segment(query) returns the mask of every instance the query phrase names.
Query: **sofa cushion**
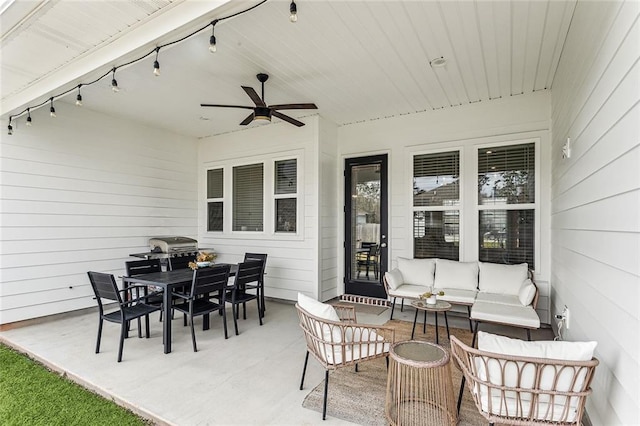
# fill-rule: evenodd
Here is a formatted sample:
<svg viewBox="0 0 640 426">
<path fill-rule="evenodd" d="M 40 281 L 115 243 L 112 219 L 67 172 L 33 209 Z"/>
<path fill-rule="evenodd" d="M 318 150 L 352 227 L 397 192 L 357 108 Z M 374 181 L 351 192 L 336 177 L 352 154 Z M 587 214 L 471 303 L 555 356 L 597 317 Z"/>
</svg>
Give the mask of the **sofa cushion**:
<svg viewBox="0 0 640 426">
<path fill-rule="evenodd" d="M 404 279 L 402 273 L 398 268 L 394 268 L 394 269 L 385 273 L 385 278 L 388 285 L 389 289 L 394 290 L 404 283 Z"/>
<path fill-rule="evenodd" d="M 522 306 L 519 297 L 516 295 L 509 295 L 493 293 L 480 292 L 477 294 L 476 301 L 479 302 L 485 302 L 505 305 L 509 305 Z"/>
<path fill-rule="evenodd" d="M 412 259 L 397 257 L 397 263 L 398 269 L 401 271 L 403 278 L 405 284 L 420 285 L 429 287 L 433 287 L 434 281 L 435 259 Z"/>
<path fill-rule="evenodd" d="M 442 296 L 438 296 L 438 299 L 454 304 L 472 305 L 476 299 L 477 291 L 475 290 L 453 289 L 447 288 L 444 288 L 435 290 L 442 290 L 445 294 Z"/>
<path fill-rule="evenodd" d="M 464 289 L 465 290 L 476 290 L 478 285 L 478 273 L 479 267 L 477 262 L 461 262 L 444 259 L 437 259 L 436 262 L 434 286 L 437 288 Z"/>
<path fill-rule="evenodd" d="M 536 292 L 536 287 L 529 278 L 523 284 L 519 292 L 519 299 L 520 303 L 524 306 L 528 306 L 533 302 Z"/>
<path fill-rule="evenodd" d="M 476 302 L 472 306 L 470 318 L 473 320 L 500 323 L 519 327 L 530 328 L 540 328 L 540 320 L 536 312 L 532 306 L 522 306 L 518 301 L 518 305 L 494 303 L 483 301 L 478 301 L 476 298 Z"/>
<path fill-rule="evenodd" d="M 483 262 L 479 262 L 479 291 L 484 292 L 513 295 L 517 296 L 523 283 L 528 277 L 528 265 L 525 263 L 514 265 L 508 265 Z"/>
<path fill-rule="evenodd" d="M 430 287 L 415 285 L 404 284 L 393 290 L 389 290 L 389 296 L 396 297 L 406 298 L 411 299 L 418 299 L 423 294 L 428 291 Z"/>
</svg>

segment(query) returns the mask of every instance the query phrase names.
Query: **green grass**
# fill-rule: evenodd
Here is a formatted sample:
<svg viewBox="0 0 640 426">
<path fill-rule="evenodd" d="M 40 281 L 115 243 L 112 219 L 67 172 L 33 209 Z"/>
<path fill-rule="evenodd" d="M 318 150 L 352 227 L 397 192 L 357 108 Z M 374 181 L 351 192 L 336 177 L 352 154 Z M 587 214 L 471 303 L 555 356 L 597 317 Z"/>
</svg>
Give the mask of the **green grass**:
<svg viewBox="0 0 640 426">
<path fill-rule="evenodd" d="M 110 401 L 49 370 L 42 365 L 0 343 L 0 425 L 27 425 L 32 426 L 49 425 L 147 425 L 151 423 Z"/>
</svg>

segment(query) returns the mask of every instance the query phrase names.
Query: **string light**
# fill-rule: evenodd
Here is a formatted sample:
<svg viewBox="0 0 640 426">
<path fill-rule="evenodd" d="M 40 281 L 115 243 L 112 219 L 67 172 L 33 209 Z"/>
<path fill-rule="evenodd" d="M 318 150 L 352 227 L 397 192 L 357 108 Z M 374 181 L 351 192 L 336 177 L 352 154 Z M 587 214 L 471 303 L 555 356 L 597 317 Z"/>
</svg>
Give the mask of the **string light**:
<svg viewBox="0 0 640 426">
<path fill-rule="evenodd" d="M 290 9 L 290 18 L 289 16 L 290 22 L 295 23 L 297 22 L 297 6 L 294 0 L 292 0 L 290 6 L 289 11 Z"/>
<path fill-rule="evenodd" d="M 77 89 L 75 105 L 79 107 L 83 105 L 83 98 L 81 94 L 81 87 L 85 85 L 93 85 L 112 73 L 111 87 L 114 92 L 120 91 L 115 75 L 117 68 L 127 66 L 140 61 L 154 53 L 156 53 L 154 64 L 154 75 L 160 75 L 160 68 L 158 60 L 158 55 L 160 48 L 176 44 L 190 38 L 212 25 L 212 34 L 210 38 L 209 49 L 212 53 L 216 51 L 216 39 L 214 33 L 215 25 L 220 21 L 228 19 L 248 12 L 263 4 L 268 0 L 261 0 L 260 2 L 248 8 L 227 16 L 219 18 L 206 25 L 179 39 L 158 46 L 153 50 L 138 58 L 113 68 L 103 74 L 92 81 L 78 85 L 61 93 L 52 96 L 39 104 L 27 107 L 19 113 L 15 114 L 9 116 L 9 123 L 7 127 L 9 136 L 13 134 L 13 119 L 21 116 L 27 113 L 27 126 L 31 126 L 32 122 L 30 114 L 30 110 L 34 108 L 40 108 L 50 101 L 50 113 L 52 117 L 56 117 L 53 101 L 56 98 L 62 97 Z M 290 18 L 293 23 L 297 20 L 297 10 L 294 0 L 289 7 L 292 14 Z"/>
<path fill-rule="evenodd" d="M 76 87 L 78 88 L 78 93 L 76 97 L 76 100 L 75 105 L 80 107 L 81 106 L 83 105 L 82 100 L 82 96 L 80 92 L 80 91 L 82 84 L 80 84 Z"/>
<path fill-rule="evenodd" d="M 154 69 L 153 70 L 153 74 L 156 76 L 160 76 L 160 65 L 158 61 L 158 56 L 160 49 L 160 47 L 157 47 L 156 50 L 156 55 L 155 60 L 153 65 Z"/>
<path fill-rule="evenodd" d="M 54 99 L 52 96 L 50 99 L 50 116 L 54 118 L 56 117 L 56 111 L 53 105 L 53 101 Z"/>
<path fill-rule="evenodd" d="M 211 22 L 212 30 L 212 34 L 210 38 L 209 45 L 209 50 L 211 53 L 215 53 L 217 51 L 216 44 L 215 30 L 215 26 L 219 20 L 215 20 Z"/>
<path fill-rule="evenodd" d="M 115 78 L 116 67 L 114 67 L 112 71 L 113 75 L 112 76 L 112 80 L 111 82 L 112 90 L 115 94 L 116 93 L 120 91 L 120 89 L 118 86 L 117 80 Z"/>
</svg>

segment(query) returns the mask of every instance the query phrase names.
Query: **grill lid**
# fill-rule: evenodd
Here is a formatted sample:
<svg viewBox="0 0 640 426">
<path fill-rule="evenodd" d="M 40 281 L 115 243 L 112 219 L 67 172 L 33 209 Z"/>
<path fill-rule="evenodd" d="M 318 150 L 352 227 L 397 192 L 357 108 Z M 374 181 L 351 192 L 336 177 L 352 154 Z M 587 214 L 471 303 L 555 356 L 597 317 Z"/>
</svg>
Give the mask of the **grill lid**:
<svg viewBox="0 0 640 426">
<path fill-rule="evenodd" d="M 197 251 L 197 240 L 187 237 L 173 236 L 175 237 L 158 237 L 150 239 L 149 243 L 151 251 L 169 253 L 179 251 Z"/>
</svg>

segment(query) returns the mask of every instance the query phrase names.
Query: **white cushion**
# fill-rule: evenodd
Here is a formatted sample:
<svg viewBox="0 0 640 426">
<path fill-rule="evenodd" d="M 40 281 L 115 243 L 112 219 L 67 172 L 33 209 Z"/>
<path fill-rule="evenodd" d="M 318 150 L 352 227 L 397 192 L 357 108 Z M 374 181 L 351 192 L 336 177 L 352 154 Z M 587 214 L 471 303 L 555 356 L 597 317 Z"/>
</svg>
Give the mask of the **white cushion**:
<svg viewBox="0 0 640 426">
<path fill-rule="evenodd" d="M 479 267 L 477 262 L 460 262 L 443 259 L 437 259 L 436 263 L 434 287 L 439 288 L 449 288 L 469 290 L 476 290 L 478 285 L 478 273 Z"/>
<path fill-rule="evenodd" d="M 536 286 L 532 283 L 530 279 L 527 279 L 523 284 L 520 289 L 519 294 L 519 299 L 520 303 L 524 306 L 528 306 L 532 303 L 536 293 Z"/>
<path fill-rule="evenodd" d="M 298 293 L 298 305 L 308 313 L 316 317 L 326 320 L 340 322 L 340 318 L 335 310 L 331 305 L 320 302 L 301 293 Z M 342 342 L 341 327 L 332 327 L 326 324 L 321 327 L 321 330 L 319 326 L 315 331 L 318 337 L 322 336 L 323 340 L 337 342 Z"/>
<path fill-rule="evenodd" d="M 383 343 L 384 338 L 373 331 L 356 327 L 352 330 L 353 344 L 344 346 L 344 357 L 340 346 L 334 346 L 332 351 L 327 344 L 326 357 L 327 363 L 336 364 L 357 360 L 361 358 L 378 354 L 389 352 L 390 347 L 390 343 Z"/>
<path fill-rule="evenodd" d="M 479 262 L 479 291 L 486 292 L 513 295 L 517 296 L 523 283 L 528 277 L 528 265 L 524 263 L 516 265 L 508 265 L 483 262 Z"/>
<path fill-rule="evenodd" d="M 476 300 L 472 307 L 470 319 L 474 320 L 505 324 L 519 327 L 530 328 L 540 328 L 540 320 L 536 312 L 532 306 L 523 306 L 520 304 L 504 304 L 480 301 Z M 477 294 L 479 298 L 481 293 Z"/>
<path fill-rule="evenodd" d="M 394 268 L 394 269 L 385 273 L 385 278 L 387 282 L 389 289 L 393 290 L 397 288 L 404 283 L 404 279 L 402 273 L 398 268 Z"/>
<path fill-rule="evenodd" d="M 507 295 L 503 294 L 491 293 L 479 292 L 476 298 L 476 302 L 485 302 L 506 305 L 514 305 L 520 307 L 521 305 L 519 297 L 516 295 Z"/>
<path fill-rule="evenodd" d="M 415 285 L 404 284 L 393 290 L 389 290 L 389 296 L 394 297 L 398 297 L 412 299 L 419 299 L 421 295 L 430 290 L 430 287 Z"/>
<path fill-rule="evenodd" d="M 442 290 L 445 294 L 442 296 L 438 296 L 438 299 L 449 302 L 454 304 L 471 305 L 473 304 L 476 298 L 477 290 L 451 289 L 447 288 L 439 289 L 439 288 L 435 290 L 438 291 Z"/>
<path fill-rule="evenodd" d="M 480 399 L 483 410 L 496 414 L 514 416 L 527 415 L 534 400 L 532 392 L 526 392 L 526 389 L 539 389 L 547 391 L 553 390 L 562 392 L 579 391 L 583 388 L 586 378 L 586 370 L 577 370 L 550 365 L 542 367 L 537 371 L 532 364 L 526 364 L 522 361 L 512 362 L 490 358 L 482 360 L 476 357 L 475 364 L 480 379 L 499 386 L 516 387 L 524 389 L 518 393 L 514 391 L 506 391 L 503 396 L 499 390 L 495 389 L 490 392 L 487 386 L 482 385 L 475 389 L 480 392 Z M 542 358 L 552 360 L 575 361 L 587 361 L 592 359 L 597 342 L 524 341 L 478 331 L 478 348 L 482 351 L 518 357 Z M 552 397 L 542 393 L 537 400 L 536 419 L 558 421 L 563 419 L 567 403 L 566 397 L 558 395 Z M 566 421 L 575 421 L 578 399 L 570 398 Z"/>
<path fill-rule="evenodd" d="M 399 257 L 397 259 L 398 269 L 401 271 L 403 278 L 405 284 L 421 285 L 431 287 L 434 285 L 435 259 L 411 259 Z"/>
</svg>

